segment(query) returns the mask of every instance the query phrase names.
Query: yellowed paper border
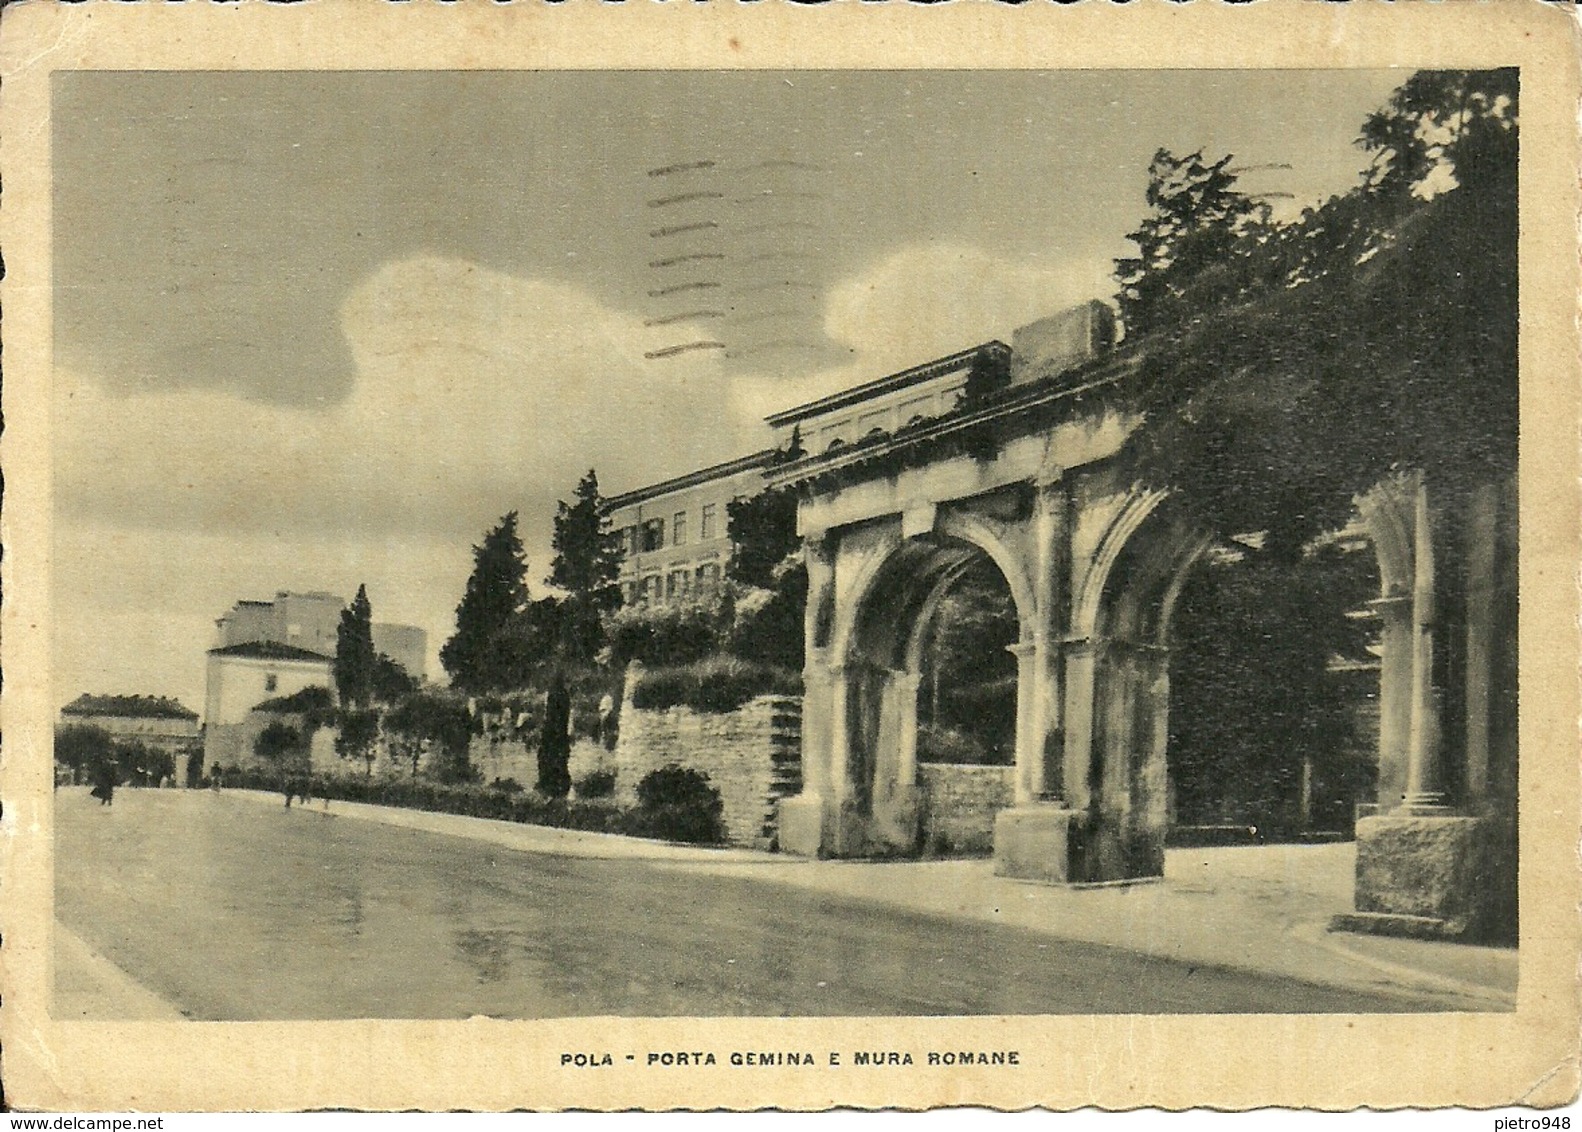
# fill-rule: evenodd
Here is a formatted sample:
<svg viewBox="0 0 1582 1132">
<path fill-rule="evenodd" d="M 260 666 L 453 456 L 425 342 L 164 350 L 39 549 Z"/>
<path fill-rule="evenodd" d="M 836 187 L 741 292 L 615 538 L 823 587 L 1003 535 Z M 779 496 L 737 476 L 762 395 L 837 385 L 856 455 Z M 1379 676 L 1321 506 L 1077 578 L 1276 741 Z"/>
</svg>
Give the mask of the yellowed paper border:
<svg viewBox="0 0 1582 1132">
<path fill-rule="evenodd" d="M 1574 1095 L 1578 1082 L 1577 399 L 1577 34 L 1568 12 L 1539 2 L 1320 5 L 1271 0 L 1244 8 L 1153 3 L 1007 7 L 965 0 L 949 6 L 598 5 L 310 3 L 15 5 L 4 11 L 0 230 L 5 254 L 4 613 L 4 1078 L 11 1104 L 49 1109 L 764 1108 L 987 1106 L 1352 1106 L 1554 1104 Z M 1402 67 L 1510 67 L 1522 68 L 1521 986 L 1514 1014 L 1391 1016 L 1178 1016 L 651 1020 L 592 1018 L 541 1021 L 101 1024 L 56 1022 L 47 1015 L 51 946 L 50 462 L 50 73 L 63 69 L 838 68 L 1138 68 Z M 594 1072 L 561 1068 L 561 1052 L 616 1047 L 633 1050 L 1018 1048 L 1020 1066 L 954 1072 L 712 1068 Z"/>
</svg>

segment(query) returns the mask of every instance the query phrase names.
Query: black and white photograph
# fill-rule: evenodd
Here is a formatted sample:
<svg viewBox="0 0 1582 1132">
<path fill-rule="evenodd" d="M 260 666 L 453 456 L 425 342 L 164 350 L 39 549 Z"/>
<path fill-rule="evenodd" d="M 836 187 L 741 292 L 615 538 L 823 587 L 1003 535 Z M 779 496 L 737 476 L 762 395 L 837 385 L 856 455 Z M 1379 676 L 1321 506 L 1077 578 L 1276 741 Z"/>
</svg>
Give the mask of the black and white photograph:
<svg viewBox="0 0 1582 1132">
<path fill-rule="evenodd" d="M 1517 1015 L 1533 891 L 1524 867 L 1529 683 L 1523 666 L 1531 547 L 1522 194 L 1529 78 L 1520 65 L 1137 66 L 61 67 L 48 74 L 47 454 L 46 682 L 34 682 L 49 746 L 47 1016 L 56 1023 L 604 1022 L 542 1052 L 540 1073 L 766 1072 L 1010 1073 L 1049 1056 L 1013 1036 L 932 1042 L 902 1028 L 836 1044 L 775 1027 L 665 1046 L 625 1035 L 640 1020 L 945 1019 Z"/>
</svg>

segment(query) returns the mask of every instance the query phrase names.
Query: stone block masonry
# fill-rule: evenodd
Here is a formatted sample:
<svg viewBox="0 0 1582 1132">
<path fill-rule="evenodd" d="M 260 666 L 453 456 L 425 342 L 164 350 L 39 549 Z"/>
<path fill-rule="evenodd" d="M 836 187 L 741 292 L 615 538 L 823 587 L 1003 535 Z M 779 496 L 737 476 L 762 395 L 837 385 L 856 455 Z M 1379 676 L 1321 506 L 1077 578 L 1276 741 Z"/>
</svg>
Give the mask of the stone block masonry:
<svg viewBox="0 0 1582 1132">
<path fill-rule="evenodd" d="M 1014 767 L 923 763 L 916 768 L 923 796 L 923 847 L 925 852 L 936 855 L 959 854 L 988 854 L 993 850 L 996 813 L 1012 805 L 1014 798 Z"/>
<path fill-rule="evenodd" d="M 655 712 L 626 705 L 622 709 L 619 739 L 614 756 L 617 801 L 635 805 L 637 785 L 647 773 L 672 763 L 704 773 L 722 797 L 727 840 L 734 844 L 769 848 L 777 842 L 776 810 L 780 799 L 797 794 L 801 788 L 800 745 L 801 702 L 798 698 L 766 695 L 755 698 L 731 713 L 702 713 L 683 706 Z"/>
</svg>

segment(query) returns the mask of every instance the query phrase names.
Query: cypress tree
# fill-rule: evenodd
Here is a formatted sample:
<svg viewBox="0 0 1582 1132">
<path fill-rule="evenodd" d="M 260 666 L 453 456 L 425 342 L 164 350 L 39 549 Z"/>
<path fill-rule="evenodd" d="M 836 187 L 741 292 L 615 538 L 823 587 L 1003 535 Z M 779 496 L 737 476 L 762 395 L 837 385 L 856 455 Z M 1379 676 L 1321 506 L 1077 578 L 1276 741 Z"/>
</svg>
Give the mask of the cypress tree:
<svg viewBox="0 0 1582 1132">
<path fill-rule="evenodd" d="M 521 655 L 518 621 L 529 600 L 526 578 L 527 561 L 517 529 L 517 512 L 511 511 L 473 548 L 474 568 L 456 613 L 456 632 L 441 649 L 440 661 L 457 689 L 476 694 L 507 689 L 521 683 L 525 658 Z"/>
<path fill-rule="evenodd" d="M 364 585 L 360 585 L 353 603 L 341 613 L 337 634 L 337 649 L 334 667 L 336 687 L 342 706 L 349 709 L 367 707 L 372 695 L 376 661 L 371 632 L 371 606 Z"/>
</svg>

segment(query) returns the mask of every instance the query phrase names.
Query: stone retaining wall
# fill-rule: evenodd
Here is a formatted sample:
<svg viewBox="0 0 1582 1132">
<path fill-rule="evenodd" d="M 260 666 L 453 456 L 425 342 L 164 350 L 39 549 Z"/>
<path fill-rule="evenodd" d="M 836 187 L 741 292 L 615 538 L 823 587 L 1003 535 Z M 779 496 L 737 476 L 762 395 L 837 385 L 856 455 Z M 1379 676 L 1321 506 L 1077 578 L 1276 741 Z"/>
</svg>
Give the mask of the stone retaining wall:
<svg viewBox="0 0 1582 1132">
<path fill-rule="evenodd" d="M 702 713 L 683 706 L 655 712 L 633 707 L 629 701 L 622 710 L 618 743 L 614 755 L 617 800 L 635 805 L 637 783 L 649 772 L 672 763 L 704 773 L 721 795 L 728 841 L 736 844 L 766 847 L 776 842 L 776 802 L 800 791 L 800 699 L 766 695 L 755 698 L 733 713 Z"/>
<path fill-rule="evenodd" d="M 926 852 L 936 854 L 971 854 L 992 852 L 995 813 L 1014 803 L 1014 767 L 926 763 L 920 763 L 917 769 L 923 809 L 923 843 Z"/>
</svg>

